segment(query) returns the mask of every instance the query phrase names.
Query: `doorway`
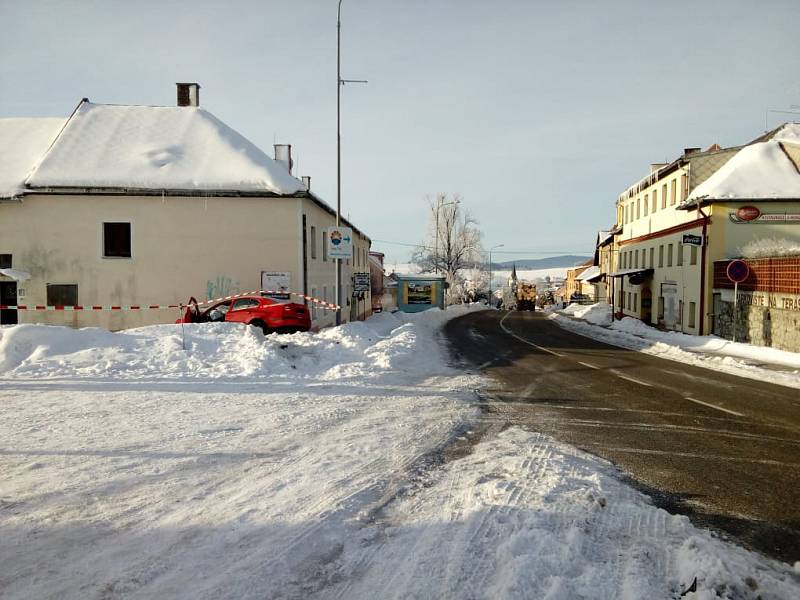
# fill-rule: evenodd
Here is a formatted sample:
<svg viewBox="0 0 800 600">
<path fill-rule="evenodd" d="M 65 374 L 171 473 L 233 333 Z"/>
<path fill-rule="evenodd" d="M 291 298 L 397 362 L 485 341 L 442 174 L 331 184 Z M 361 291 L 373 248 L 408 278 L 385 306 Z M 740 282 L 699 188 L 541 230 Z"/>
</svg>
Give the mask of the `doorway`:
<svg viewBox="0 0 800 600">
<path fill-rule="evenodd" d="M 0 305 L 8 305 L 17 306 L 17 282 L 13 281 L 11 282 L 0 282 Z M 0 325 L 9 325 L 18 323 L 18 312 L 16 309 L 12 310 L 6 309 L 0 309 Z"/>
</svg>

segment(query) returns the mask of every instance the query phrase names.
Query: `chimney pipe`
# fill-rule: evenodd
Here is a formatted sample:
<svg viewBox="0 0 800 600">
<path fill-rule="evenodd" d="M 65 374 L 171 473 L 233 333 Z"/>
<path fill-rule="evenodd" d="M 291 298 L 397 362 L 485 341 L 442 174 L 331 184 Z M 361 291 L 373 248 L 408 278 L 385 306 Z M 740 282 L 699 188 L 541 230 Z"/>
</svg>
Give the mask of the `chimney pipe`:
<svg viewBox="0 0 800 600">
<path fill-rule="evenodd" d="M 176 83 L 177 89 L 177 106 L 182 107 L 199 107 L 199 93 L 200 85 L 197 83 L 182 83 Z"/>
<path fill-rule="evenodd" d="M 293 163 L 291 155 L 291 144 L 274 144 L 274 160 L 284 166 L 290 174 L 292 173 Z"/>
<path fill-rule="evenodd" d="M 311 177 L 309 176 L 302 176 L 302 182 L 306 190 L 306 191 L 310 191 L 311 185 Z"/>
</svg>

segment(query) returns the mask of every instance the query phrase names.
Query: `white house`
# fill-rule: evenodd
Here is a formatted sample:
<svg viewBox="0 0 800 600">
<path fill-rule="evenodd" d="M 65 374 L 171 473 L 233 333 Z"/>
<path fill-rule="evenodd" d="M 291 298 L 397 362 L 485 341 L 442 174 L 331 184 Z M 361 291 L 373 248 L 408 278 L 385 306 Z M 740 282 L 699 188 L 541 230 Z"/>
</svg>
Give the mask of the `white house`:
<svg viewBox="0 0 800 600">
<path fill-rule="evenodd" d="M 328 259 L 323 241 L 324 230 L 335 225 L 335 211 L 310 190 L 310 179 L 292 176 L 291 146 L 277 146 L 274 159 L 198 105 L 199 85 L 178 83 L 179 107 L 102 105 L 83 99 L 68 119 L 0 119 L 0 304 L 83 306 L 84 310 L 50 311 L 2 311 L 2 322 L 36 322 L 116 329 L 174 321 L 178 310 L 91 311 L 88 306 L 140 306 L 177 304 L 192 296 L 203 300 L 262 288 L 264 281 L 283 281 L 302 303 L 303 294 L 334 303 L 335 262 Z M 343 219 L 342 225 L 354 227 L 354 250 L 350 259 L 343 261 L 343 321 L 362 318 L 370 312 L 370 297 L 351 300 L 353 272 L 368 272 L 369 237 Z M 334 323 L 335 311 L 311 304 L 314 326 L 321 327 Z"/>
</svg>

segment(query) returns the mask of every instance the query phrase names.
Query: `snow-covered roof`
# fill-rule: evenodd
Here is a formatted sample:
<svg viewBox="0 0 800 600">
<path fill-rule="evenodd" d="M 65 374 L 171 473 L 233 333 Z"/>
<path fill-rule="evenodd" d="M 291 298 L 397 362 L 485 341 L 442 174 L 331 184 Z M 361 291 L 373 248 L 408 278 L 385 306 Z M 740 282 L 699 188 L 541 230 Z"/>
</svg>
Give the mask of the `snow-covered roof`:
<svg viewBox="0 0 800 600">
<path fill-rule="evenodd" d="M 262 192 L 283 195 L 290 195 L 305 190 L 302 182 L 249 141 L 208 112 L 198 107 L 169 107 L 102 105 L 84 101 L 79 105 L 55 143 L 27 182 L 30 188 L 107 188 L 161 190 Z"/>
<path fill-rule="evenodd" d="M 63 118 L 0 118 L 0 198 L 11 198 L 22 194 L 25 180 L 40 160 L 67 120 Z"/>
<path fill-rule="evenodd" d="M 599 266 L 592 266 L 585 270 L 579 275 L 575 277 L 576 281 L 587 281 L 591 279 L 600 275 L 601 273 Z"/>
<path fill-rule="evenodd" d="M 694 189 L 684 206 L 694 206 L 699 200 L 754 199 L 800 199 L 800 174 L 797 164 L 789 157 L 789 152 L 796 156 L 800 155 L 800 123 L 788 123 L 773 135 L 771 139 L 745 146 L 709 178 Z"/>
</svg>

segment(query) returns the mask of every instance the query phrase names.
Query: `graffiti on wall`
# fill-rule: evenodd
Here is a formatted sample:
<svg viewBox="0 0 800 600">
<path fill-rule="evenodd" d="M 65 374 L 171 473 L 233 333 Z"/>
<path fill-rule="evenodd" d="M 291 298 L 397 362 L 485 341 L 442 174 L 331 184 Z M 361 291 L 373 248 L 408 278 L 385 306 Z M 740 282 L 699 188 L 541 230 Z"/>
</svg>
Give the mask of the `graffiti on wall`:
<svg viewBox="0 0 800 600">
<path fill-rule="evenodd" d="M 231 278 L 226 276 L 218 276 L 213 280 L 207 280 L 206 299 L 212 299 L 220 297 L 233 295 L 241 292 L 239 282 L 235 281 Z"/>
</svg>

